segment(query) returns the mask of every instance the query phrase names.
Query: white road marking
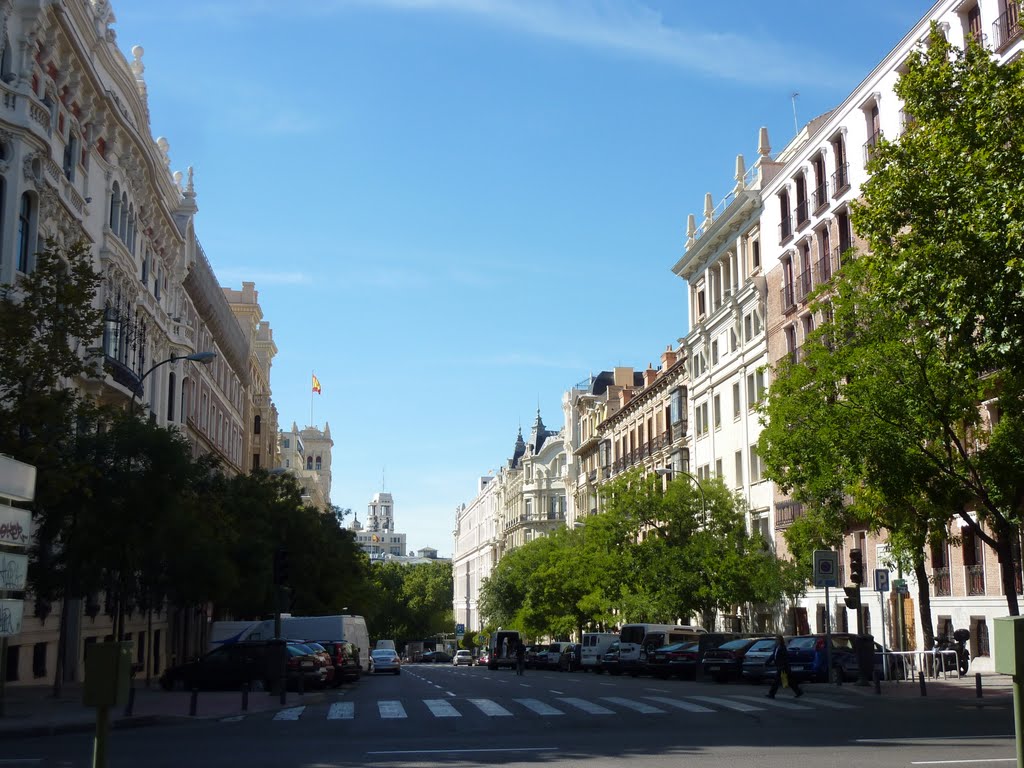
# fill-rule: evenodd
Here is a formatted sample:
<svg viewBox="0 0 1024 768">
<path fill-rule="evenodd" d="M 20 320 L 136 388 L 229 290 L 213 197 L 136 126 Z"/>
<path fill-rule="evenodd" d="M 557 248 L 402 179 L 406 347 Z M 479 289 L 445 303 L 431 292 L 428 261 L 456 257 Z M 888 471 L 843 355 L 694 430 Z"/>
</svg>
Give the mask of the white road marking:
<svg viewBox="0 0 1024 768">
<path fill-rule="evenodd" d="M 490 717 L 495 717 L 512 716 L 511 712 L 495 702 L 488 699 L 469 699 L 470 703 L 474 704 L 478 708 L 486 715 Z"/>
<path fill-rule="evenodd" d="M 960 736 L 925 737 L 882 738 L 874 739 L 861 739 L 851 740 L 855 743 L 884 744 L 926 744 L 931 743 L 940 745 L 952 740 L 967 741 L 982 741 L 1000 739 L 1016 739 L 1014 734 L 1004 735 Z"/>
<path fill-rule="evenodd" d="M 332 703 L 328 712 L 327 719 L 330 720 L 342 719 L 347 720 L 354 718 L 354 702 L 348 701 Z"/>
<path fill-rule="evenodd" d="M 559 751 L 559 747 L 521 747 L 516 748 L 440 749 L 418 750 L 403 750 L 369 751 L 364 754 L 370 755 L 399 755 L 422 754 L 445 754 L 468 753 L 486 753 L 519 752 Z"/>
<path fill-rule="evenodd" d="M 281 710 L 277 712 L 273 719 L 276 720 L 298 720 L 306 707 L 304 706 L 299 706 Z"/>
<path fill-rule="evenodd" d="M 543 716 L 562 715 L 565 713 L 537 699 L 515 699 L 516 702 L 536 713 Z"/>
<path fill-rule="evenodd" d="M 621 697 L 601 697 L 603 701 L 607 701 L 645 714 L 664 714 L 665 710 L 646 704 Z"/>
<path fill-rule="evenodd" d="M 1005 762 L 1016 762 L 1016 758 L 1001 758 L 997 759 L 986 759 L 964 760 L 931 761 L 911 762 L 910 765 L 941 765 L 964 764 L 994 763 Z"/>
<path fill-rule="evenodd" d="M 381 718 L 386 719 L 402 719 L 407 718 L 406 712 L 400 701 L 388 700 L 383 701 L 378 701 L 378 708 Z"/>
<path fill-rule="evenodd" d="M 760 711 L 764 707 L 759 707 L 718 697 L 694 696 L 690 696 L 689 698 L 742 712 Z"/>
<path fill-rule="evenodd" d="M 448 701 L 441 699 L 428 699 L 423 701 L 435 717 L 461 717 L 461 713 L 456 710 Z"/>
<path fill-rule="evenodd" d="M 646 698 L 680 709 L 691 712 L 700 713 L 707 713 L 714 712 L 715 710 L 696 704 L 673 698 L 657 696 L 648 696 Z"/>
<path fill-rule="evenodd" d="M 565 697 L 558 700 L 580 709 L 589 714 L 600 715 L 614 715 L 614 711 L 588 701 L 583 699 L 569 697 Z"/>
<path fill-rule="evenodd" d="M 743 695 L 738 695 L 731 698 L 754 702 L 769 707 L 791 710 L 810 710 L 814 707 L 806 706 L 789 701 L 766 698 L 765 702 L 760 698 Z"/>
</svg>

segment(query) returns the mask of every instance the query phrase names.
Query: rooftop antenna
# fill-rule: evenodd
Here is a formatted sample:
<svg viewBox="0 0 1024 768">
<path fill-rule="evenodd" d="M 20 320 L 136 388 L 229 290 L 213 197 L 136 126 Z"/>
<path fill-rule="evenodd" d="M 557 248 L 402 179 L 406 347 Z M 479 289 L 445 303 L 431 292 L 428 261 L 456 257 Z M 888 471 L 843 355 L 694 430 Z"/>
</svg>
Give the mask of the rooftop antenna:
<svg viewBox="0 0 1024 768">
<path fill-rule="evenodd" d="M 382 483 L 381 488 L 382 494 L 385 490 L 385 475 L 386 467 L 382 467 Z"/>
<path fill-rule="evenodd" d="M 799 125 L 797 115 L 796 100 L 799 95 L 799 92 L 793 92 L 791 96 L 793 112 L 794 126 L 794 135 L 799 133 Z"/>
</svg>

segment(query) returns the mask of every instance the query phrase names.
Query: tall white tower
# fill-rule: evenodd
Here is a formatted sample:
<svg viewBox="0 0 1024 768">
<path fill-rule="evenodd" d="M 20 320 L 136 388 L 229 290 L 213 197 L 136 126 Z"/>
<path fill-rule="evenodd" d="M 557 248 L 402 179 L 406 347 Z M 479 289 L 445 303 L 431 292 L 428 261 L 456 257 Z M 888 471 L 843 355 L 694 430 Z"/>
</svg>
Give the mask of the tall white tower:
<svg viewBox="0 0 1024 768">
<path fill-rule="evenodd" d="M 392 494 L 385 492 L 380 492 L 375 494 L 368 506 L 368 517 L 365 531 L 377 533 L 394 532 L 394 508 Z"/>
</svg>

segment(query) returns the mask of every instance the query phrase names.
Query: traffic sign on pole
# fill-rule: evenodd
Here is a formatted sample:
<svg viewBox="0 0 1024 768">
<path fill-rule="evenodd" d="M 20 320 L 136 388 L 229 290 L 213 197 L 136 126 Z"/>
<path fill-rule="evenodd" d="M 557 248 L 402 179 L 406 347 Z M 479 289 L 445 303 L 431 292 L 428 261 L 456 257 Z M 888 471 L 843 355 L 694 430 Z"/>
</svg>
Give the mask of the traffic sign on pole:
<svg viewBox="0 0 1024 768">
<path fill-rule="evenodd" d="M 890 572 L 886 569 L 875 569 L 874 574 L 874 590 L 880 592 L 888 592 L 890 589 Z"/>
<path fill-rule="evenodd" d="M 814 550 L 813 555 L 813 582 L 815 587 L 838 587 L 838 553 L 831 550 Z"/>
</svg>

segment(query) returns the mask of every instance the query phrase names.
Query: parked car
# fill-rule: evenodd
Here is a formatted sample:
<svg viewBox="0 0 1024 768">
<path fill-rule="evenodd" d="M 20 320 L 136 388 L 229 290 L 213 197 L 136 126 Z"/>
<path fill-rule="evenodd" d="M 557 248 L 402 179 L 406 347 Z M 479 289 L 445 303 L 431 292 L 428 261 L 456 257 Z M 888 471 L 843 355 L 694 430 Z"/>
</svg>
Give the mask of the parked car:
<svg viewBox="0 0 1024 768">
<path fill-rule="evenodd" d="M 451 662 L 453 666 L 461 666 L 459 665 L 469 666 L 473 666 L 473 658 L 471 652 L 468 650 L 457 650 Z"/>
<path fill-rule="evenodd" d="M 426 663 L 448 663 L 452 661 L 452 656 L 444 651 L 429 651 L 424 653 L 421 659 L 421 662 Z"/>
<path fill-rule="evenodd" d="M 719 647 L 724 643 L 740 638 L 736 633 L 708 632 L 695 637 L 692 641 L 697 644 L 696 652 L 692 657 L 688 655 L 673 662 L 670 666 L 679 677 L 687 679 L 696 679 L 696 673 L 706 653 Z"/>
<path fill-rule="evenodd" d="M 772 659 L 776 643 L 775 638 L 763 638 L 757 640 L 745 653 L 741 666 L 741 678 L 747 681 L 757 683 L 775 676 L 776 671 Z"/>
<path fill-rule="evenodd" d="M 160 678 L 160 685 L 166 690 L 176 689 L 229 690 L 239 689 L 246 683 L 257 689 L 269 684 L 274 675 L 275 658 L 280 665 L 280 651 L 285 645 L 282 641 L 268 640 L 264 641 L 243 641 L 223 645 L 204 655 L 187 662 L 166 668 Z"/>
<path fill-rule="evenodd" d="M 310 689 L 326 687 L 327 682 L 327 669 L 330 662 L 325 662 L 319 653 L 306 645 L 287 641 L 286 648 L 287 652 L 286 671 L 286 686 L 291 689 Z M 269 683 L 265 683 L 264 687 L 269 689 Z"/>
<path fill-rule="evenodd" d="M 313 641 L 303 641 L 301 644 L 308 648 L 314 653 L 317 658 L 319 666 L 324 669 L 324 679 L 319 687 L 328 686 L 333 686 L 335 675 L 334 661 L 329 651 L 320 643 Z"/>
<path fill-rule="evenodd" d="M 547 652 L 544 657 L 544 661 L 541 667 L 551 670 L 557 670 L 560 666 L 562 654 L 574 644 L 566 641 L 557 641 L 549 644 L 547 648 Z"/>
<path fill-rule="evenodd" d="M 546 655 L 546 646 L 532 645 L 528 645 L 525 650 L 524 665 L 527 668 L 537 668 L 538 664 L 537 658 L 543 649 Z"/>
<path fill-rule="evenodd" d="M 645 672 L 661 679 L 666 679 L 673 675 L 680 674 L 680 664 L 685 660 L 692 664 L 696 663 L 698 648 L 697 641 L 686 641 L 663 646 L 652 650 L 647 655 L 645 665 Z"/>
<path fill-rule="evenodd" d="M 371 652 L 370 656 L 373 662 L 373 673 L 391 673 L 397 675 L 401 673 L 401 661 L 397 653 L 392 649 L 376 649 Z"/>
<path fill-rule="evenodd" d="M 831 633 L 831 654 L 832 677 L 826 673 L 825 633 L 793 637 L 787 644 L 790 658 L 791 671 L 810 681 L 827 681 L 837 674 L 845 681 L 852 681 L 858 679 L 860 666 L 857 651 L 858 635 L 851 633 Z M 883 672 L 883 650 L 880 644 L 873 642 L 873 666 L 880 676 Z M 890 677 L 901 677 L 902 663 L 898 657 L 890 657 L 889 671 Z"/>
<path fill-rule="evenodd" d="M 562 651 L 559 658 L 558 667 L 559 671 L 578 671 L 582 669 L 582 645 L 578 643 L 570 643 Z"/>
<path fill-rule="evenodd" d="M 702 676 L 718 682 L 741 679 L 744 660 L 749 649 L 765 639 L 774 642 L 771 638 L 740 638 L 726 642 L 716 648 L 707 650 L 699 665 Z"/>
<path fill-rule="evenodd" d="M 320 643 L 330 655 L 335 669 L 333 684 L 337 686 L 342 682 L 346 682 L 358 680 L 361 672 L 358 649 L 351 643 L 343 641 L 324 641 Z"/>
<path fill-rule="evenodd" d="M 619 641 L 613 641 L 601 658 L 600 665 L 601 671 L 605 671 L 613 675 L 620 675 L 622 671 L 619 659 Z"/>
</svg>

